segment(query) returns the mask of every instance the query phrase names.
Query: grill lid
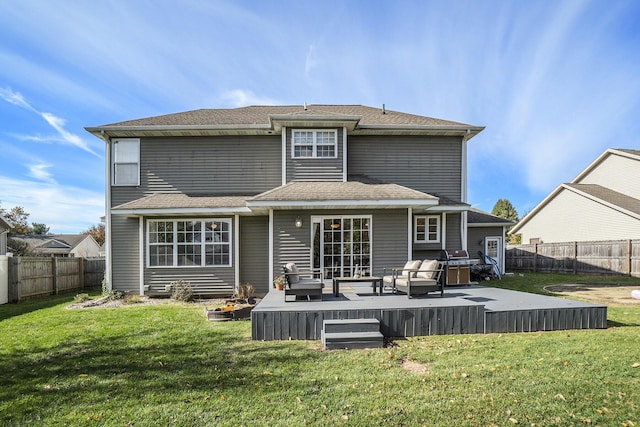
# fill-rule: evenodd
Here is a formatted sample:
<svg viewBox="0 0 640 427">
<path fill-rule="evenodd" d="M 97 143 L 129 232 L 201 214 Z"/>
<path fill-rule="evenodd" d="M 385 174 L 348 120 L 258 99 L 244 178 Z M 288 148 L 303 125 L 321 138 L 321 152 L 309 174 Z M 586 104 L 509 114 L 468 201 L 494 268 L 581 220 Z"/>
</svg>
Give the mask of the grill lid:
<svg viewBox="0 0 640 427">
<path fill-rule="evenodd" d="M 446 260 L 468 259 L 469 257 L 468 251 L 460 249 L 461 250 L 443 250 L 442 253 L 442 258 Z"/>
</svg>

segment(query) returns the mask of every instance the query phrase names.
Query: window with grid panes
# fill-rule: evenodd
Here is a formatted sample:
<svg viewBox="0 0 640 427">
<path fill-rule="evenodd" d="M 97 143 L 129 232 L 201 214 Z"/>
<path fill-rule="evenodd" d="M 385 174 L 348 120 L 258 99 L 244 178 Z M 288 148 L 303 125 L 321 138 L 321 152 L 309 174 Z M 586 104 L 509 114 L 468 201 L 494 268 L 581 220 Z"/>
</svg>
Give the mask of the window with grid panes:
<svg viewBox="0 0 640 427">
<path fill-rule="evenodd" d="M 337 155 L 337 132 L 334 130 L 292 130 L 292 154 L 293 158 L 335 158 Z"/>
<path fill-rule="evenodd" d="M 147 243 L 148 263 L 149 267 L 186 267 L 231 266 L 231 220 L 225 219 L 209 219 L 199 220 L 148 220 Z"/>
<path fill-rule="evenodd" d="M 414 219 L 414 242 L 419 243 L 440 243 L 440 216 L 416 216 Z"/>
</svg>

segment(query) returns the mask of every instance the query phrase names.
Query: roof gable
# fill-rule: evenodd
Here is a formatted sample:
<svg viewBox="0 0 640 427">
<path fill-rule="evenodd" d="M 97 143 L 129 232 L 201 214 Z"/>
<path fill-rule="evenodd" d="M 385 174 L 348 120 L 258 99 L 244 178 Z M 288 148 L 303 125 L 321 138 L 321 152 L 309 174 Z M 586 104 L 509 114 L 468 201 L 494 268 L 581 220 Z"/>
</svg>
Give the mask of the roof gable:
<svg viewBox="0 0 640 427">
<path fill-rule="evenodd" d="M 626 149 L 613 149 L 609 148 L 604 152 L 569 183 L 560 185 L 534 208 L 511 229 L 510 234 L 515 234 L 532 218 L 564 190 L 572 191 L 590 199 L 606 205 L 614 209 L 624 212 L 633 216 L 640 214 L 640 200 L 638 199 L 594 183 L 586 184 L 580 182 L 597 168 L 610 156 L 619 156 L 638 161 L 640 165 L 640 150 Z M 628 177 L 636 182 L 640 177 Z"/>
</svg>

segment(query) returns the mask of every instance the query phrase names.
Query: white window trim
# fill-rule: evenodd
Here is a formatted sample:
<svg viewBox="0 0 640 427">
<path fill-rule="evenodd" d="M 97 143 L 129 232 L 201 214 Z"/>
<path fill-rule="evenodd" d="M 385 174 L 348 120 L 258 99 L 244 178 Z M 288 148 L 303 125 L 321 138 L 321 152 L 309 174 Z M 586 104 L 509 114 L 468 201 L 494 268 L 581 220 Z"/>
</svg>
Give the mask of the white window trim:
<svg viewBox="0 0 640 427">
<path fill-rule="evenodd" d="M 146 267 L 153 269 L 182 268 L 212 268 L 229 267 L 233 266 L 233 235 L 234 231 L 232 218 L 158 218 L 156 219 L 148 219 L 146 222 L 146 230 L 145 234 L 146 238 L 145 248 L 146 252 Z M 187 221 L 214 222 L 227 222 L 231 235 L 228 242 L 219 242 L 215 244 L 223 244 L 229 246 L 229 264 L 208 265 L 204 264 L 206 259 L 204 255 L 201 258 L 201 265 L 178 265 L 178 261 L 177 222 L 189 222 Z M 155 266 L 150 264 L 150 229 L 149 224 L 153 222 L 171 222 L 174 224 L 173 229 L 173 242 L 171 242 L 173 253 L 173 265 L 161 265 Z M 208 243 L 202 238 L 200 244 L 202 248 L 201 254 L 205 253 L 204 248 Z M 205 228 L 201 227 L 201 233 Z"/>
<path fill-rule="evenodd" d="M 112 186 L 140 186 L 140 138 L 121 138 L 112 140 L 111 167 L 111 182 Z M 137 176 L 136 183 L 116 183 L 116 164 L 135 164 L 131 162 L 116 162 L 116 147 L 119 142 L 133 142 L 137 143 L 137 162 L 135 163 L 137 167 L 137 171 L 136 176 Z"/>
<path fill-rule="evenodd" d="M 442 222 L 439 215 L 416 215 L 413 222 L 414 228 L 413 234 L 414 238 L 414 243 L 440 243 L 441 239 Z M 437 223 L 436 239 L 432 240 L 428 239 L 429 232 L 428 231 L 428 224 L 430 219 L 436 219 Z M 417 225 L 418 219 L 425 219 L 425 225 L 427 228 L 425 231 L 425 239 L 422 240 L 418 239 Z"/>
<path fill-rule="evenodd" d="M 334 159 L 338 157 L 337 129 L 292 129 L 291 136 L 291 157 L 295 159 Z M 294 135 L 297 132 L 313 132 L 312 151 L 312 156 L 295 156 L 295 149 L 296 145 L 310 145 L 308 144 L 295 144 L 295 140 Z M 318 132 L 329 132 L 334 134 L 333 142 L 334 152 L 334 156 L 325 156 L 319 157 L 317 154 L 317 145 L 318 147 L 317 136 Z M 320 144 L 323 145 L 330 145 L 328 144 Z"/>
</svg>

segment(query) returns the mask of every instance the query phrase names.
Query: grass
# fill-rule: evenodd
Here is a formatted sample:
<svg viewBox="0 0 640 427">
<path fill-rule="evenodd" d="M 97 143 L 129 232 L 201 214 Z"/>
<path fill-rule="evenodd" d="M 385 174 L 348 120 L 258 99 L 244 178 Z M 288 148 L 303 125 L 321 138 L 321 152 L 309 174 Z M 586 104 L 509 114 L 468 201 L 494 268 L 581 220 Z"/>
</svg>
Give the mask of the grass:
<svg viewBox="0 0 640 427">
<path fill-rule="evenodd" d="M 571 425 L 640 426 L 640 307 L 609 308 L 610 329 L 514 334 L 436 336 L 391 340 L 383 350 L 321 351 L 319 342 L 289 341 L 251 342 L 249 321 L 206 323 L 200 306 L 184 304 L 134 305 L 111 309 L 66 310 L 74 297 L 70 295 L 0 307 L 0 425 L 148 426 L 153 425 L 287 425 L 462 425 L 475 426 L 498 425 Z M 566 282 L 598 280 L 579 276 L 528 274 L 490 283 L 542 292 L 543 285 Z"/>
</svg>

